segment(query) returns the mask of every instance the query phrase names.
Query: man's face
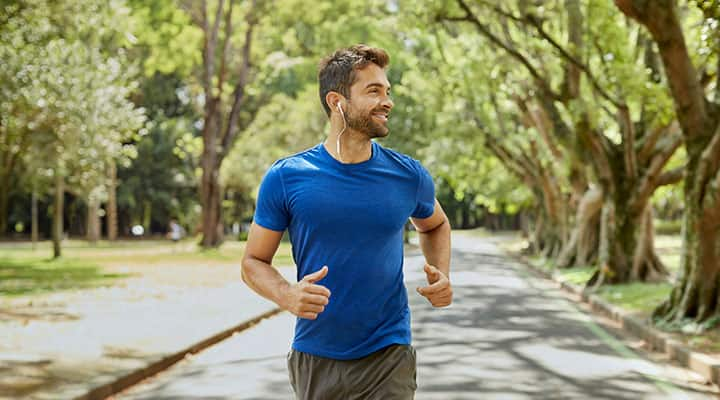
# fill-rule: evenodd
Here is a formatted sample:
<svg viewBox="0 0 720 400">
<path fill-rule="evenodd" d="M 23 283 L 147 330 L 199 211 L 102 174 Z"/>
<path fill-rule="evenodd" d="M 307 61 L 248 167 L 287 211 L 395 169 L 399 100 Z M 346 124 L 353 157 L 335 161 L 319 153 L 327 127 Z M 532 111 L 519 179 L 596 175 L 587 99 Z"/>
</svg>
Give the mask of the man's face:
<svg viewBox="0 0 720 400">
<path fill-rule="evenodd" d="M 356 79 L 350 89 L 350 98 L 348 99 L 346 115 L 348 127 L 359 132 L 365 133 L 370 138 L 387 136 L 389 132 L 387 125 L 388 115 L 393 106 L 393 102 L 390 98 L 390 84 L 384 70 L 372 62 L 363 69 L 356 71 Z"/>
</svg>

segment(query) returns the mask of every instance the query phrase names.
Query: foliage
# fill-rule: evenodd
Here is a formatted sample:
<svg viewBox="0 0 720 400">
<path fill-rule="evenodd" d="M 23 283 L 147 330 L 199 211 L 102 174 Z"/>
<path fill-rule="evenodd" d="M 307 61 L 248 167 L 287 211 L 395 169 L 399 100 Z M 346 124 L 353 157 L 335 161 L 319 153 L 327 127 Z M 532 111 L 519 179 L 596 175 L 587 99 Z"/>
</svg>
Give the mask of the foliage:
<svg viewBox="0 0 720 400">
<path fill-rule="evenodd" d="M 106 178 L 106 164 L 114 158 L 126 163 L 135 155 L 133 147 L 126 144 L 126 140 L 140 129 L 144 120 L 144 111 L 134 106 L 128 99 L 136 87 L 132 65 L 123 48 L 128 11 L 122 1 L 52 2 L 41 0 L 28 0 L 6 7 L 7 18 L 0 43 L 0 57 L 4 63 L 0 77 L 0 113 L 3 117 L 0 129 L 9 138 L 14 138 L 24 151 L 22 155 L 26 170 L 31 176 L 45 182 L 42 178 L 58 175 L 66 176 L 72 192 L 85 196 L 91 195 L 103 197 Z"/>
<path fill-rule="evenodd" d="M 321 142 L 324 135 L 327 119 L 317 100 L 317 86 L 309 85 L 294 98 L 281 93 L 275 95 L 270 102 L 261 109 L 252 124 L 244 131 L 223 167 L 221 174 L 223 183 L 231 195 L 235 194 L 233 207 L 235 212 L 229 215 L 237 220 L 244 220 L 252 217 L 257 188 L 264 173 L 274 161 L 305 149 Z"/>
</svg>

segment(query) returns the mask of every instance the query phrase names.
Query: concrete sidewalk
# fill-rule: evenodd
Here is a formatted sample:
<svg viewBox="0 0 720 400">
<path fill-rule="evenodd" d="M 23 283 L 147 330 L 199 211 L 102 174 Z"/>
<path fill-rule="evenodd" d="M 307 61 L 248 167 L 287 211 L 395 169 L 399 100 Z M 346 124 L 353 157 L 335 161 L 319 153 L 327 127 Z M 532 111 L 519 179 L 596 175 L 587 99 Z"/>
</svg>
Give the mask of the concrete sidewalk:
<svg viewBox="0 0 720 400">
<path fill-rule="evenodd" d="M 164 283 L 143 277 L 131 278 L 116 286 L 0 300 L 0 399 L 69 399 L 82 398 L 91 391 L 146 368 L 185 349 L 191 348 L 208 339 L 276 308 L 273 304 L 252 293 L 239 278 L 239 267 L 228 266 L 228 275 L 237 277 L 219 285 Z M 288 280 L 295 281 L 295 267 L 281 268 Z M 202 281 L 202 275 L 195 280 Z"/>
</svg>

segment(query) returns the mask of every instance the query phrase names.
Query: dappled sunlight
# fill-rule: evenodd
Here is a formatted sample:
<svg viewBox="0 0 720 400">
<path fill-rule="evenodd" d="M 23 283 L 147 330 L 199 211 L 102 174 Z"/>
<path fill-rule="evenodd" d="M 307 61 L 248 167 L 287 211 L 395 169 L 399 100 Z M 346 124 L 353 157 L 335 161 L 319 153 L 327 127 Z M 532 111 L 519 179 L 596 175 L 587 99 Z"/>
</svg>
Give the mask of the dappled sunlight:
<svg viewBox="0 0 720 400">
<path fill-rule="evenodd" d="M 207 285 L 203 277 L 211 272 L 203 268 L 172 270 L 178 275 L 164 283 L 162 278 L 149 276 L 131 278 L 124 281 L 122 285 L 69 292 L 51 293 L 28 300 L 24 298 L 4 299 L 0 306 L 0 316 L 10 319 L 0 326 L 0 368 L 18 358 L 17 350 L 34 362 L 27 367 L 38 382 L 52 381 L 62 385 L 63 393 L 85 389 L 89 382 L 100 384 L 141 367 L 179 349 L 185 348 L 272 308 L 273 304 L 250 292 L 240 280 L 239 269 L 233 267 Z M 42 318 L 38 315 L 49 309 L 72 316 L 59 319 Z M 0 391 L 19 390 L 14 380 L 5 387 L 0 379 Z M 37 394 L 54 392 L 51 387 L 36 387 Z M 289 280 L 294 280 L 294 270 L 288 268 L 283 270 Z"/>
<path fill-rule="evenodd" d="M 620 356 L 603 355 L 580 351 L 563 349 L 552 345 L 538 343 L 538 344 L 521 345 L 516 347 L 517 352 L 555 374 L 572 379 L 584 380 L 595 379 L 606 379 L 632 371 L 647 375 L 658 375 L 659 369 L 646 361 L 638 359 L 628 360 Z M 575 368 L 567 368 L 571 365 Z"/>
<path fill-rule="evenodd" d="M 480 272 L 468 271 L 459 271 L 452 274 L 453 284 L 454 287 L 465 286 L 493 286 L 510 289 L 519 289 L 526 288 L 527 284 L 521 279 L 515 276 L 488 276 Z"/>
<path fill-rule="evenodd" d="M 145 399 L 149 400 L 164 399 L 227 399 L 236 398 L 240 394 L 246 399 L 287 399 L 292 397 L 286 366 L 286 359 L 292 339 L 294 317 L 288 313 L 283 313 L 271 319 L 263 321 L 255 328 L 235 335 L 221 344 L 188 358 L 160 377 L 152 379 L 145 385 L 130 390 L 118 397 L 122 399 Z"/>
<path fill-rule="evenodd" d="M 663 371 L 653 364 L 638 358 L 627 358 L 614 352 L 610 346 L 587 327 L 592 321 L 554 293 L 557 285 L 525 275 L 524 267 L 500 255 L 497 247 L 484 239 L 472 253 L 466 247 L 475 246 L 474 240 L 455 240 L 451 275 L 454 289 L 454 304 L 446 309 L 434 309 L 422 298 L 411 292 L 410 300 L 413 311 L 413 338 L 418 354 L 418 399 L 468 399 L 487 398 L 520 399 L 594 398 L 661 399 L 669 397 L 650 380 L 645 378 L 661 376 Z M 422 267 L 422 259 L 410 259 L 407 274 L 409 287 L 419 284 L 424 277 L 416 272 Z"/>
</svg>

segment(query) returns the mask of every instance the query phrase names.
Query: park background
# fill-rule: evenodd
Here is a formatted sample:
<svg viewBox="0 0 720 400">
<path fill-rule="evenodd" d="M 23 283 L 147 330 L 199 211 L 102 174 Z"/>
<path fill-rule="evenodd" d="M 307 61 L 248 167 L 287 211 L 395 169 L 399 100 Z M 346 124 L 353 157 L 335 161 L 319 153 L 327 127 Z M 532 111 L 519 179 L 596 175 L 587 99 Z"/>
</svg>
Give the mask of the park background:
<svg viewBox="0 0 720 400">
<path fill-rule="evenodd" d="M 528 256 L 530 261 L 651 320 L 658 328 L 683 334 L 686 341 L 708 352 L 720 351 L 716 337 L 720 311 L 720 76 L 720 1 L 565 0 L 500 2 L 479 0 L 264 1 L 116 0 L 4 0 L 0 2 L 0 291 L 4 303 L 120 285 L 126 278 L 149 273 L 161 282 L 211 276 L 218 281 L 239 279 L 239 263 L 260 180 L 272 161 L 322 142 L 329 126 L 316 92 L 318 60 L 339 48 L 361 42 L 386 49 L 391 57 L 388 73 L 395 105 L 389 120 L 390 136 L 380 143 L 419 159 L 435 178 L 437 196 L 455 229 L 477 229 L 481 236 L 509 230 L 507 249 Z M 172 219 L 188 233 L 179 243 L 170 243 L 166 236 Z M 277 256 L 280 263 L 292 265 L 288 243 Z M 42 318 L 43 309 L 29 312 L 32 318 Z M 206 272 L 222 265 L 222 274 Z M 162 272 L 165 265 L 182 269 Z"/>
</svg>

